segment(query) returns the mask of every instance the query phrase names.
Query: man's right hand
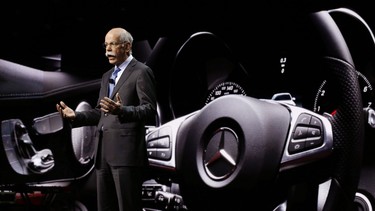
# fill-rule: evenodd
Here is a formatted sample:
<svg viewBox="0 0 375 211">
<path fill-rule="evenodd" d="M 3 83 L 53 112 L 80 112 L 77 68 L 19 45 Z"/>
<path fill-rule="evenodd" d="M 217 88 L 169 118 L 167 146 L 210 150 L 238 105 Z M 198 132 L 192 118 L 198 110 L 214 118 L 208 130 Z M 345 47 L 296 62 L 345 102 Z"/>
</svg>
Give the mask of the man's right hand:
<svg viewBox="0 0 375 211">
<path fill-rule="evenodd" d="M 72 109 L 68 106 L 62 101 L 61 100 L 59 104 L 56 104 L 57 111 L 61 114 L 62 117 L 68 119 L 73 120 L 75 117 L 75 113 L 73 109 Z"/>
</svg>

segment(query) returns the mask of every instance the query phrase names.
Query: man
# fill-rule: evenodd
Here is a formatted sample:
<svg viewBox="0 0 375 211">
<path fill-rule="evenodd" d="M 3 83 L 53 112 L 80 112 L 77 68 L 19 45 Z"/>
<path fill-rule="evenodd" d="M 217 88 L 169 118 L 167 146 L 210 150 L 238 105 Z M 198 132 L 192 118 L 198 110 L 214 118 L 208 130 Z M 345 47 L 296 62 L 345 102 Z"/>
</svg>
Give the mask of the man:
<svg viewBox="0 0 375 211">
<path fill-rule="evenodd" d="M 94 109 L 88 111 L 76 112 L 61 101 L 56 107 L 63 117 L 70 120 L 73 127 L 89 125 L 97 125 L 98 131 L 96 143 L 96 151 L 95 164 L 97 180 L 97 205 L 99 211 L 142 211 L 142 191 L 143 175 L 145 168 L 148 164 L 145 136 L 145 125 L 147 120 L 156 116 L 156 96 L 154 76 L 152 70 L 143 63 L 136 60 L 132 55 L 132 47 L 133 39 L 131 34 L 123 28 L 113 28 L 106 34 L 105 39 L 104 46 L 109 63 L 115 66 L 104 74 L 103 73 L 99 95 L 98 104 Z M 111 88 L 114 84 L 113 93 L 109 93 Z"/>
</svg>

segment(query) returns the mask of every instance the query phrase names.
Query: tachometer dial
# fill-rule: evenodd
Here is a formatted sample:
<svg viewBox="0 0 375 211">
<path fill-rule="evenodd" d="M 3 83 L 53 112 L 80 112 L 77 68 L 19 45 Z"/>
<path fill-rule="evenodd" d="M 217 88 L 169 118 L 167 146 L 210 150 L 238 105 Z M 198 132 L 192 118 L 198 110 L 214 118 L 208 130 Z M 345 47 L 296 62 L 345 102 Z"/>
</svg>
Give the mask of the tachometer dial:
<svg viewBox="0 0 375 211">
<path fill-rule="evenodd" d="M 316 94 L 314 102 L 314 109 L 313 107 L 314 112 L 322 114 L 325 113 L 329 113 L 333 115 L 335 114 L 337 107 L 337 103 L 338 101 L 335 88 L 336 86 L 335 85 L 330 83 L 326 80 L 324 80 L 320 86 Z M 368 107 L 372 107 L 373 101 L 373 89 L 370 83 L 366 77 L 361 73 L 357 71 L 360 88 L 361 88 L 363 105 L 364 108 Z"/>
<path fill-rule="evenodd" d="M 244 89 L 238 84 L 234 82 L 223 82 L 218 85 L 211 91 L 206 99 L 206 104 L 222 96 L 232 94 L 242 95 L 246 95 L 246 93 Z"/>
</svg>

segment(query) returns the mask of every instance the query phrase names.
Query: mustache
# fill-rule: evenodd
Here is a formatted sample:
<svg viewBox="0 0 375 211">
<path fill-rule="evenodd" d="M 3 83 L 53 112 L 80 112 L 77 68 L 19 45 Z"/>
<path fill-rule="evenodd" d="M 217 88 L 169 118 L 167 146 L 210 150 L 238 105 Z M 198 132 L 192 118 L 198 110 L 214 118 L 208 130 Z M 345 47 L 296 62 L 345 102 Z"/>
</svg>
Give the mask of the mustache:
<svg viewBox="0 0 375 211">
<path fill-rule="evenodd" d="M 106 52 L 105 55 L 107 57 L 115 57 L 116 55 L 114 53 L 110 52 Z"/>
</svg>

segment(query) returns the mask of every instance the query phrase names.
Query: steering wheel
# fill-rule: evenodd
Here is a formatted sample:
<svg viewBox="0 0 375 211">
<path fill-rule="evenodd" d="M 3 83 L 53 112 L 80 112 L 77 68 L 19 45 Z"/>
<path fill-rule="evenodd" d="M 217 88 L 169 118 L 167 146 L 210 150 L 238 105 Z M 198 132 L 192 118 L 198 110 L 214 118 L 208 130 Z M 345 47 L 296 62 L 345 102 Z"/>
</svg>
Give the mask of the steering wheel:
<svg viewBox="0 0 375 211">
<path fill-rule="evenodd" d="M 182 196 L 189 210 L 243 210 L 255 208 L 259 210 L 319 210 L 334 211 L 353 210 L 355 193 L 358 184 L 363 144 L 363 118 L 362 103 L 356 71 L 349 51 L 339 29 L 327 11 L 312 12 L 309 17 L 325 47 L 324 51 L 323 65 L 331 80 L 337 83 L 338 106 L 335 115 L 321 115 L 300 107 L 283 102 L 253 98 L 248 96 L 234 95 L 223 96 L 209 103 L 199 110 L 181 117 L 161 126 L 157 131 L 159 138 L 167 134 L 170 140 L 171 159 L 150 159 L 152 165 L 164 170 L 174 172 L 180 186 Z M 329 181 L 323 206 L 319 207 L 320 184 Z M 154 133 L 147 138 L 149 142 L 154 141 Z"/>
</svg>

